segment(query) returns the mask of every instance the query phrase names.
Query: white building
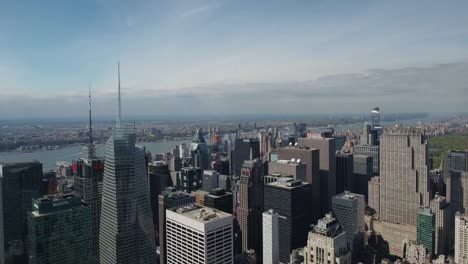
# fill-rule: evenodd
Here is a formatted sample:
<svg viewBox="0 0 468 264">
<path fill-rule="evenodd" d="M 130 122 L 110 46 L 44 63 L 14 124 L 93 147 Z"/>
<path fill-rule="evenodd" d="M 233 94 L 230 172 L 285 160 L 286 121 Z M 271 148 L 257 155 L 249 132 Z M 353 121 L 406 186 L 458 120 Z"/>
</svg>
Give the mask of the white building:
<svg viewBox="0 0 468 264">
<path fill-rule="evenodd" d="M 225 264 L 233 263 L 233 215 L 207 207 L 202 207 L 191 204 L 184 206 L 166 210 L 166 229 L 167 251 L 167 264 L 178 264 L 183 263 L 202 264 L 206 263 L 219 264 Z"/>
<path fill-rule="evenodd" d="M 466 216 L 457 212 L 455 219 L 455 263 L 460 264 L 468 264 L 468 216 Z"/>
<path fill-rule="evenodd" d="M 307 245 L 304 249 L 304 264 L 351 264 L 351 251 L 348 245 L 346 236 L 338 222 L 331 214 L 327 214 L 325 217 L 319 220 L 317 225 L 309 233 Z"/>
<path fill-rule="evenodd" d="M 270 210 L 263 213 L 263 264 L 279 264 L 279 233 L 278 214 L 273 211 L 274 210 Z"/>
</svg>

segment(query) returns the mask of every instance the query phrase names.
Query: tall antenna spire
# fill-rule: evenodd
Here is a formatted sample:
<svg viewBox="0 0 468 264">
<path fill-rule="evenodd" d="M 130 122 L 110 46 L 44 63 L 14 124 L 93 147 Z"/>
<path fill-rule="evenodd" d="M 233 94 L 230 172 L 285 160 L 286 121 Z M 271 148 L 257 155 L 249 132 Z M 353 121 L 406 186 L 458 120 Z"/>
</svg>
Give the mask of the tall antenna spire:
<svg viewBox="0 0 468 264">
<path fill-rule="evenodd" d="M 120 128 L 121 118 L 121 92 L 120 75 L 120 63 L 118 60 L 118 110 L 117 123 L 117 127 Z"/>
<path fill-rule="evenodd" d="M 91 159 L 95 157 L 95 147 L 93 143 L 92 130 L 92 112 L 91 93 L 91 86 L 89 82 L 89 139 L 88 154 L 88 158 Z"/>
</svg>

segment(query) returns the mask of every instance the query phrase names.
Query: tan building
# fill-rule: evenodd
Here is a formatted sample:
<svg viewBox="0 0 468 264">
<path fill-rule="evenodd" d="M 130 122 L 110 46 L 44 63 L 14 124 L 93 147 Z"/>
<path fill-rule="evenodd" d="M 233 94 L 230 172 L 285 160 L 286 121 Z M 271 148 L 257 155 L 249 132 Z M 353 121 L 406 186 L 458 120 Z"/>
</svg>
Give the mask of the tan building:
<svg viewBox="0 0 468 264">
<path fill-rule="evenodd" d="M 376 215 L 380 213 L 380 177 L 376 176 L 377 177 L 372 177 L 370 181 L 368 183 L 368 205 L 376 211 Z"/>
<path fill-rule="evenodd" d="M 455 246 L 454 250 L 455 250 L 454 258 L 455 263 L 460 264 L 468 264 L 468 216 L 458 213 L 457 213 L 455 217 Z"/>
<path fill-rule="evenodd" d="M 304 249 L 304 264 L 351 264 L 351 251 L 347 243 L 346 236 L 338 222 L 331 214 L 327 214 L 324 218 L 320 219 L 314 228 L 309 234 L 307 245 Z"/>
<path fill-rule="evenodd" d="M 439 196 L 437 193 L 430 203 L 430 208 L 432 212 L 435 216 L 435 237 L 434 254 L 437 255 L 445 254 L 448 248 L 449 240 L 448 242 L 449 237 L 450 219 L 450 207 L 446 200 L 445 196 Z"/>
</svg>

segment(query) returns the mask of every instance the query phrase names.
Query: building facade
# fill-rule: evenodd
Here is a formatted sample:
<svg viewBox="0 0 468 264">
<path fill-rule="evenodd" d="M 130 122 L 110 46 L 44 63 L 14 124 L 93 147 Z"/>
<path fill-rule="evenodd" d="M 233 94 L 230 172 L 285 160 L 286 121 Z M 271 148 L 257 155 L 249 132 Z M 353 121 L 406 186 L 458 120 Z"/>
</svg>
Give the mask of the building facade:
<svg viewBox="0 0 468 264">
<path fill-rule="evenodd" d="M 346 239 L 349 245 L 352 249 L 353 241 L 357 234 L 365 232 L 365 223 L 364 219 L 365 213 L 364 214 L 365 206 L 365 196 L 348 192 L 340 193 L 332 197 L 332 209 L 334 213 L 336 218 L 339 222 L 343 229 L 346 234 Z"/>
<path fill-rule="evenodd" d="M 238 138 L 235 142 L 231 165 L 232 167 L 232 174 L 237 176 L 241 176 L 241 171 L 243 164 L 246 160 L 251 160 L 255 159 L 260 158 L 260 144 L 258 139 L 242 139 Z"/>
<path fill-rule="evenodd" d="M 382 136 L 381 142 L 380 179 L 380 215 L 382 220 L 393 223 L 416 225 L 416 218 L 419 206 L 429 207 L 430 196 L 429 195 L 429 177 L 428 154 L 428 146 L 424 136 L 420 130 L 416 129 L 397 128 L 385 130 Z"/>
<path fill-rule="evenodd" d="M 201 130 L 200 128 L 195 135 L 190 145 L 191 165 L 192 167 L 196 168 L 200 168 L 201 170 L 205 170 L 209 169 L 210 161 L 210 155 L 207 144 L 206 143 Z"/>
<path fill-rule="evenodd" d="M 262 216 L 264 205 L 263 170 L 263 163 L 261 159 L 257 159 L 249 161 L 245 161 L 242 168 L 239 183 L 239 202 L 236 209 L 236 216 L 239 223 L 242 239 L 242 251 L 246 252 L 251 249 L 255 250 L 257 257 L 260 257 L 262 250 L 262 227 Z"/>
<path fill-rule="evenodd" d="M 338 222 L 331 214 L 326 214 L 326 216 L 318 221 L 317 225 L 309 232 L 307 245 L 304 249 L 304 264 L 351 264 L 351 251 L 348 246 L 346 236 Z"/>
<path fill-rule="evenodd" d="M 148 175 L 144 149 L 139 147 L 135 146 L 135 133 L 133 128 L 117 126 L 106 144 L 106 152 L 104 174 L 100 233 L 99 237 L 100 255 L 100 264 L 156 263 L 156 247 L 153 220 L 148 190 Z"/>
<path fill-rule="evenodd" d="M 299 181 L 289 178 L 279 178 L 278 181 L 266 184 L 264 188 L 264 211 L 272 209 L 279 215 L 279 242 L 280 246 L 279 250 L 280 260 L 283 263 L 287 263 L 290 257 L 291 250 L 305 246 L 307 242 L 307 234 L 313 221 L 311 212 L 309 206 L 312 201 L 312 187 L 310 183 Z"/>
<path fill-rule="evenodd" d="M 320 164 L 319 151 L 320 150 L 297 146 L 290 146 L 278 149 L 278 158 L 281 160 L 289 160 L 293 159 L 298 160 L 306 165 L 306 176 L 304 179 L 296 178 L 297 180 L 301 180 L 312 184 L 313 194 L 313 200 L 310 206 L 313 213 L 313 221 L 316 222 L 320 218 L 321 214 L 321 208 L 320 195 L 321 191 L 320 178 Z"/>
<path fill-rule="evenodd" d="M 434 254 L 437 255 L 446 254 L 449 247 L 450 218 L 451 217 L 450 204 L 446 203 L 446 198 L 443 196 L 439 196 L 437 193 L 430 203 L 430 208 L 432 212 L 435 216 L 435 227 L 434 225 L 435 231 Z"/>
<path fill-rule="evenodd" d="M 353 154 L 349 153 L 340 152 L 336 154 L 336 193 L 339 194 L 348 191 L 354 192 L 353 161 Z"/>
<path fill-rule="evenodd" d="M 278 214 L 273 210 L 271 209 L 263 213 L 263 224 L 262 222 L 263 230 L 263 264 L 275 264 L 279 263 L 279 253 L 280 249 L 279 240 L 279 231 Z"/>
<path fill-rule="evenodd" d="M 367 203 L 369 196 L 368 185 L 373 175 L 373 165 L 372 156 L 357 155 L 353 155 L 353 177 L 352 181 L 355 186 L 350 190 L 355 193 L 364 195 Z"/>
<path fill-rule="evenodd" d="M 429 208 L 422 207 L 418 209 L 417 220 L 417 243 L 421 244 L 427 249 L 427 253 L 432 256 L 434 254 L 435 240 L 435 229 L 434 227 L 435 223 L 435 219 L 434 215 Z"/>
<path fill-rule="evenodd" d="M 380 191 L 381 187 L 380 182 L 380 177 L 376 176 L 371 178 L 371 181 L 368 182 L 368 191 L 369 195 L 368 202 L 369 207 L 370 207 L 375 210 L 375 211 L 378 215 L 380 212 Z"/>
<path fill-rule="evenodd" d="M 204 197 L 204 205 L 208 207 L 222 211 L 231 214 L 233 213 L 233 197 L 232 193 L 228 193 L 223 189 L 219 188 L 215 188 L 215 189 L 210 190 L 209 194 Z"/>
<path fill-rule="evenodd" d="M 380 147 L 378 146 L 364 145 L 355 145 L 353 149 L 353 154 L 356 155 L 372 156 L 373 166 L 373 170 L 374 176 L 379 176 L 380 174 Z"/>
<path fill-rule="evenodd" d="M 207 207 L 200 207 L 193 204 L 166 210 L 167 264 L 196 263 L 232 264 L 234 259 L 233 252 L 233 215 L 217 211 Z"/>
<path fill-rule="evenodd" d="M 186 167 L 182 168 L 181 173 L 177 175 L 177 183 L 176 185 L 178 190 L 189 193 L 202 189 L 203 183 L 203 178 L 202 174 L 203 172 L 200 168 L 190 167 Z"/>
<path fill-rule="evenodd" d="M 468 217 L 462 214 L 458 213 L 455 216 L 455 243 L 454 252 L 455 250 L 454 259 L 455 263 L 460 264 L 468 264 Z"/>
<path fill-rule="evenodd" d="M 26 256 L 27 222 L 27 212 L 31 210 L 32 200 L 36 198 L 41 197 L 44 191 L 42 185 L 42 163 L 33 160 L 33 162 L 15 163 L 0 163 L 0 264 L 20 262 L 19 263 L 27 262 Z"/>
<path fill-rule="evenodd" d="M 160 259 L 160 264 L 167 264 L 166 236 L 166 209 L 183 206 L 184 205 L 191 204 L 195 202 L 194 196 L 187 193 L 177 191 L 173 188 L 167 188 L 159 197 L 159 204 L 158 208 L 159 212 L 159 237 Z"/>
<path fill-rule="evenodd" d="M 73 195 L 51 195 L 34 200 L 31 212 L 28 213 L 28 255 L 30 264 L 79 264 L 98 263 L 91 252 L 93 251 L 92 226 L 92 214 L 90 206 L 82 203 L 80 199 Z"/>
</svg>

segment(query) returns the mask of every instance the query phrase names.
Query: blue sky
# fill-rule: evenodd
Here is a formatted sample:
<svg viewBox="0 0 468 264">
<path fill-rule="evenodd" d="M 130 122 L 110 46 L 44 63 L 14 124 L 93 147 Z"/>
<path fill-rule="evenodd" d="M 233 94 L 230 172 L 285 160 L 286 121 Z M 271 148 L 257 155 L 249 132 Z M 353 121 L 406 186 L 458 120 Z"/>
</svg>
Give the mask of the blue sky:
<svg viewBox="0 0 468 264">
<path fill-rule="evenodd" d="M 20 117 L 34 115 L 39 117 L 85 115 L 87 84 L 91 81 L 95 97 L 96 112 L 101 115 L 111 114 L 115 110 L 116 62 L 121 61 L 124 109 L 127 114 L 146 114 L 167 112 L 169 108 L 177 114 L 192 113 L 194 109 L 224 113 L 270 112 L 274 111 L 292 113 L 365 111 L 376 103 L 389 111 L 432 111 L 435 104 L 437 111 L 466 111 L 468 81 L 466 72 L 468 60 L 468 1 L 283 1 L 203 0 L 131 1 L 91 0 L 69 1 L 18 1 L 2 0 L 0 7 L 0 114 Z M 442 98 L 436 96 L 441 89 L 451 95 Z M 397 91 L 408 91 L 407 98 L 399 98 Z M 287 95 L 292 91 L 301 91 L 302 97 Z"/>
</svg>

